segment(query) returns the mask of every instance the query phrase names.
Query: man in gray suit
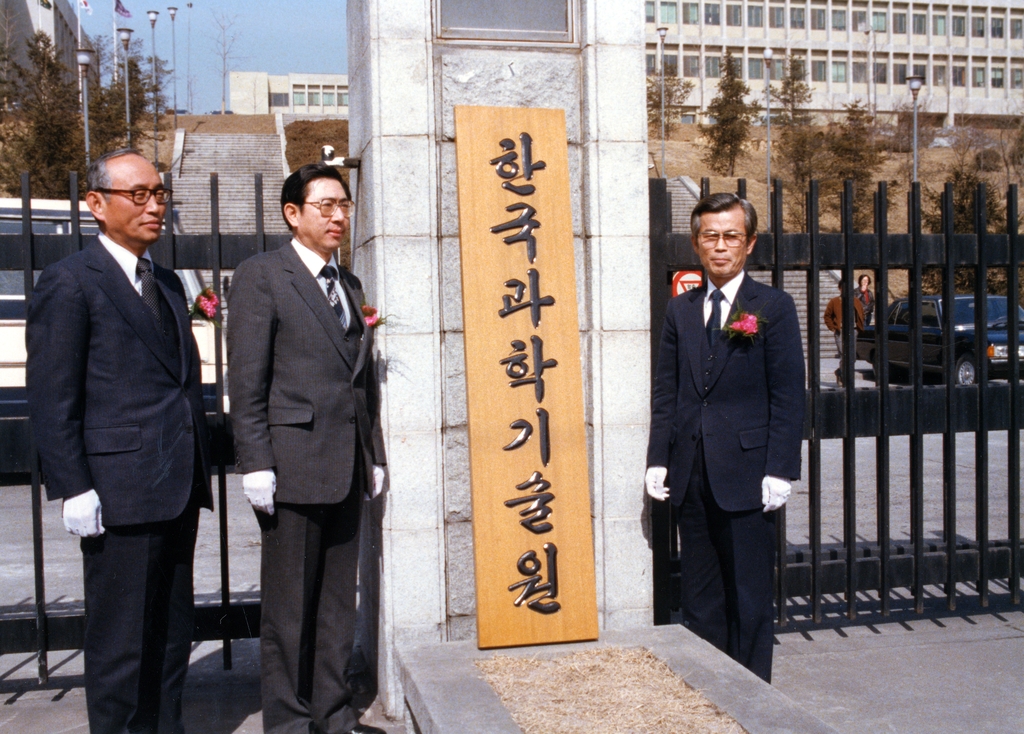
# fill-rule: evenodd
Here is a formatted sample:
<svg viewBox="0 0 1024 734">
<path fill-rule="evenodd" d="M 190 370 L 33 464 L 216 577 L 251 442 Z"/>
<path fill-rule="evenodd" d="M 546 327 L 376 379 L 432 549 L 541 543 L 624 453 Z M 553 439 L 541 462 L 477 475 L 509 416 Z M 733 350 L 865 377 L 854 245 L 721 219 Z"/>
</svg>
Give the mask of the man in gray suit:
<svg viewBox="0 0 1024 734">
<path fill-rule="evenodd" d="M 346 670 L 353 648 L 361 496 L 377 497 L 383 485 L 385 457 L 379 419 L 378 387 L 373 357 L 373 329 L 366 324 L 361 311 L 363 296 L 359 279 L 336 264 L 335 253 L 349 228 L 350 191 L 336 168 L 315 163 L 301 168 L 286 179 L 281 196 L 282 213 L 294 236 L 289 246 L 249 258 L 237 268 L 230 294 L 230 320 L 227 331 L 231 412 L 236 448 L 236 466 L 262 531 L 261 588 L 261 685 L 265 732 L 385 734 L 379 729 L 359 723 Z"/>
</svg>

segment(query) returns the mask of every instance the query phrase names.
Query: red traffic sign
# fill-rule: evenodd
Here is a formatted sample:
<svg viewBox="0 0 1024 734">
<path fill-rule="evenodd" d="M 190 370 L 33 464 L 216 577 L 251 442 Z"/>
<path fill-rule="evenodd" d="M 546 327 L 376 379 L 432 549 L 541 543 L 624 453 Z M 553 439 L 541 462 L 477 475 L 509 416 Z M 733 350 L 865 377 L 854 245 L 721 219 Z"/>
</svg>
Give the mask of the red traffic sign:
<svg viewBox="0 0 1024 734">
<path fill-rule="evenodd" d="M 702 271 L 696 270 L 683 270 L 673 273 L 671 293 L 673 297 L 698 288 L 702 284 Z"/>
</svg>

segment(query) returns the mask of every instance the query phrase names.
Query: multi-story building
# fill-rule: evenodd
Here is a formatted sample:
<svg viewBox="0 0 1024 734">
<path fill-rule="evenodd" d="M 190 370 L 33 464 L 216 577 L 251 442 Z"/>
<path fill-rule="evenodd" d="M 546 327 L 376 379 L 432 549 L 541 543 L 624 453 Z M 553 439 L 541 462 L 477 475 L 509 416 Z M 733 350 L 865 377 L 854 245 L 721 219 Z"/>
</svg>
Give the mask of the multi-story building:
<svg viewBox="0 0 1024 734">
<path fill-rule="evenodd" d="M 773 80 L 782 79 L 787 55 L 798 61 L 814 95 L 809 107 L 820 113 L 841 109 L 844 104 L 859 99 L 881 115 L 911 101 L 906 79 L 911 75 L 921 75 L 926 82 L 919 95 L 919 110 L 943 116 L 946 125 L 953 125 L 957 116 L 1003 116 L 1024 114 L 1024 2 L 1020 0 L 992 0 L 955 3 L 854 0 L 646 0 L 647 72 L 659 72 L 659 27 L 667 28 L 663 49 L 665 72 L 693 80 L 696 86 L 683 111 L 685 121 L 699 120 L 716 93 L 722 59 L 728 50 L 738 62 L 752 94 L 764 98 L 766 68 L 763 50 L 772 48 L 774 59 L 769 72 Z"/>
<path fill-rule="evenodd" d="M 76 57 L 78 25 L 75 9 L 67 0 L 48 0 L 45 5 L 37 0 L 33 2 L 13 2 L 9 0 L 0 0 L 0 45 L 6 46 L 13 61 L 23 66 L 28 66 L 27 47 L 26 43 L 37 31 L 43 31 L 52 38 L 56 57 L 68 70 L 69 76 L 77 77 L 79 72 Z M 91 43 L 83 32 L 82 41 L 86 47 L 91 47 Z"/>
<path fill-rule="evenodd" d="M 348 117 L 348 76 L 340 74 L 303 74 L 271 75 L 264 72 L 230 72 L 230 90 L 231 110 L 236 114 L 269 114 L 284 113 L 308 115 L 336 115 Z"/>
</svg>

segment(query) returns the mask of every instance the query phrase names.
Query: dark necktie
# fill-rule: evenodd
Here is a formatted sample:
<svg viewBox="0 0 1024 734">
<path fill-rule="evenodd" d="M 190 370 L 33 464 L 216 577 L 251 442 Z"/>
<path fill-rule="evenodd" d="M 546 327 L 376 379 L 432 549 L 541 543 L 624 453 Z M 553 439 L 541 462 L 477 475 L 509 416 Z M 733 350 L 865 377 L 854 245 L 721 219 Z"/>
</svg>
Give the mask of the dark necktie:
<svg viewBox="0 0 1024 734">
<path fill-rule="evenodd" d="M 337 282 L 337 272 L 333 266 L 329 265 L 325 265 L 320 274 L 326 281 L 326 286 L 328 302 L 332 306 L 340 321 L 343 329 L 347 329 L 348 325 L 345 310 L 342 304 Z"/>
<path fill-rule="evenodd" d="M 706 333 L 709 346 L 713 346 L 716 338 L 721 329 L 721 302 L 723 298 L 723 294 L 721 290 L 716 290 L 711 294 L 712 304 L 711 314 L 706 326 Z"/>
<path fill-rule="evenodd" d="M 141 295 L 145 303 L 154 315 L 158 324 L 162 323 L 158 292 L 152 269 L 152 264 L 147 258 L 139 258 L 136 267 L 136 273 L 139 277 L 141 281 Z"/>
</svg>

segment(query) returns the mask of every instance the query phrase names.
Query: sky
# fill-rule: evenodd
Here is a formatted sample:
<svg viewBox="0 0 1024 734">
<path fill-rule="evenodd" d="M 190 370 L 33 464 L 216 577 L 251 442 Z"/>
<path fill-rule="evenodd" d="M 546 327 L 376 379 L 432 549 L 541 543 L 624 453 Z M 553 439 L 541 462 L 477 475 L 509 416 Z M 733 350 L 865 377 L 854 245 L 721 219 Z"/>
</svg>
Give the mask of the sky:
<svg viewBox="0 0 1024 734">
<path fill-rule="evenodd" d="M 178 6 L 174 29 L 178 64 L 177 85 L 178 109 L 187 108 L 186 77 L 190 61 L 194 84 L 194 113 L 204 113 L 221 109 L 221 61 L 214 39 L 218 30 L 214 16 L 219 15 L 234 22 L 229 32 L 237 35 L 230 69 L 238 71 L 263 71 L 271 74 L 302 73 L 347 73 L 346 0 L 279 0 L 275 2 L 257 2 L 241 0 L 193 0 L 191 10 L 186 0 L 120 0 L 132 16 L 131 20 L 117 16 L 118 26 L 132 28 L 144 41 L 144 52 L 148 57 L 151 47 L 151 30 L 146 11 L 155 10 L 159 12 L 155 28 L 157 55 L 172 67 L 172 31 L 167 6 Z M 82 29 L 91 36 L 112 34 L 113 0 L 89 0 L 93 15 L 82 12 Z M 169 80 L 166 95 L 168 105 L 172 99 L 172 88 Z M 191 15 L 191 43 L 189 52 L 189 19 Z"/>
</svg>

